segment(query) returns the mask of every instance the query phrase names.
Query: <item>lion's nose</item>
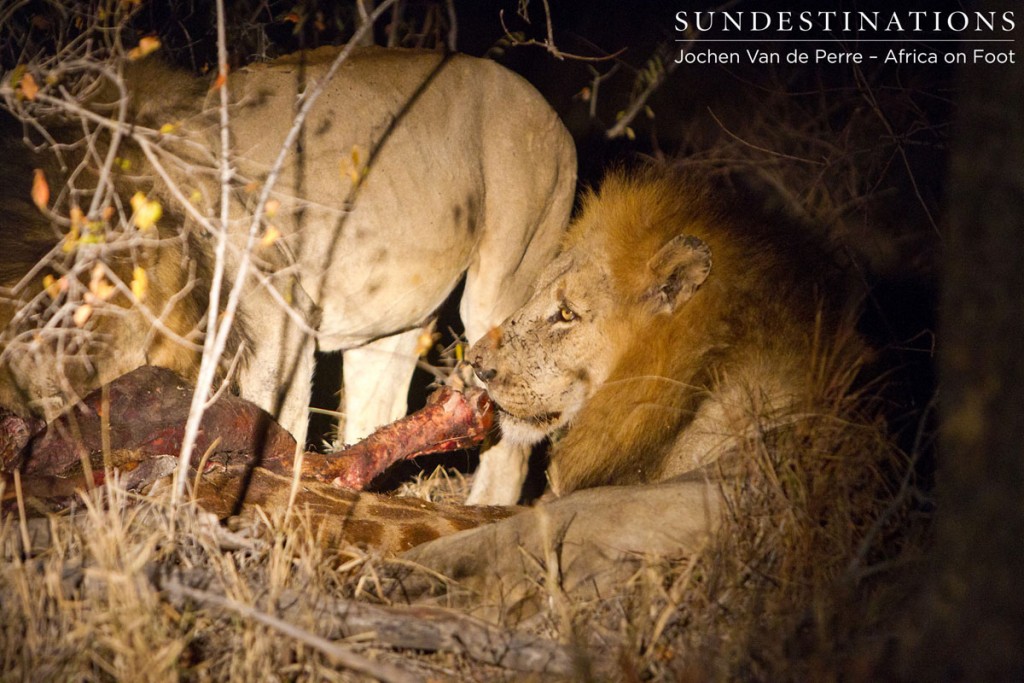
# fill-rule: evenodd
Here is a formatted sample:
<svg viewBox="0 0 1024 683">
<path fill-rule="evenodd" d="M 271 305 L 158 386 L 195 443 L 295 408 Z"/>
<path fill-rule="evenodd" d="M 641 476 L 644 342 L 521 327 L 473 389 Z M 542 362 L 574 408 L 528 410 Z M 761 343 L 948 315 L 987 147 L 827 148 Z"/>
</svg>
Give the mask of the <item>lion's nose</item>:
<svg viewBox="0 0 1024 683">
<path fill-rule="evenodd" d="M 470 355 L 469 363 L 473 369 L 476 376 L 483 382 L 489 382 L 496 376 L 497 370 L 488 366 L 484 362 L 482 354 L 478 353 Z"/>
</svg>

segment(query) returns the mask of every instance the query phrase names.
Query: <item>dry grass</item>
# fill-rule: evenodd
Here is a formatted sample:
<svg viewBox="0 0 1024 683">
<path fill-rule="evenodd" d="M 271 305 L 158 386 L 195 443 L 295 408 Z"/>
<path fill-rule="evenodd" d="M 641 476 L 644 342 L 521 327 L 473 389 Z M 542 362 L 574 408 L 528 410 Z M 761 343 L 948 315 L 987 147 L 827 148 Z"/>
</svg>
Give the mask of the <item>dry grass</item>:
<svg viewBox="0 0 1024 683">
<path fill-rule="evenodd" d="M 302 525 L 288 525 L 296 530 L 284 534 L 280 520 L 262 519 L 231 533 L 202 513 L 184 508 L 172 519 L 164 494 L 133 502 L 117 485 L 82 495 L 82 504 L 72 513 L 43 520 L 33 530 L 37 538 L 33 552 L 24 554 L 16 516 L 6 515 L 0 533 L 3 556 L 0 579 L 0 678 L 27 680 L 275 680 L 356 680 L 344 670 L 357 666 L 350 660 L 344 668 L 335 663 L 342 655 L 316 647 L 318 601 L 329 596 L 348 596 L 362 589 L 353 577 L 369 559 L 360 552 L 326 558 L 318 540 Z M 282 595 L 301 599 L 303 608 L 288 611 L 308 617 L 289 623 L 296 631 L 287 635 L 250 614 L 239 614 L 246 606 L 258 613 L 275 612 Z M 227 598 L 227 605 L 196 606 L 167 588 L 190 576 L 200 576 L 205 590 Z M 355 653 L 390 680 L 388 663 Z"/>
<path fill-rule="evenodd" d="M 392 648 L 374 632 L 339 634 L 336 620 L 324 606 L 358 600 L 380 601 L 389 566 L 357 550 L 328 555 L 309 527 L 263 516 L 229 530 L 190 508 L 172 515 L 161 492 L 138 499 L 114 486 L 82 495 L 82 503 L 70 514 L 32 521 L 33 552 L 24 553 L 18 514 L 6 514 L 0 527 L 0 678 L 44 680 L 362 680 L 493 680 L 522 677 L 458 653 L 430 654 L 408 648 Z M 547 610 L 519 627 L 521 631 L 563 643 L 578 655 L 570 678 L 602 680 L 826 680 L 844 676 L 863 677 L 885 643 L 877 631 L 892 608 L 887 584 L 893 564 L 914 559 L 914 543 L 908 549 L 909 461 L 894 446 L 867 393 L 850 390 L 851 374 L 815 367 L 808 372 L 820 388 L 812 406 L 787 428 L 750 439 L 740 470 L 725 483 L 729 507 L 721 532 L 699 555 L 673 562 L 651 559 L 615 594 L 587 603 L 550 599 Z M 465 481 L 439 472 L 417 484 L 423 497 L 459 495 Z"/>
<path fill-rule="evenodd" d="M 818 390 L 798 420 L 787 427 L 749 440 L 737 466 L 723 484 L 728 511 L 716 536 L 700 553 L 679 562 L 650 561 L 625 584 L 620 593 L 588 605 L 575 605 L 569 628 L 559 614 L 539 617 L 558 639 L 577 644 L 601 678 L 612 680 L 873 680 L 896 634 L 893 618 L 902 604 L 901 583 L 920 558 L 928 525 L 917 501 L 913 458 L 898 450 L 880 413 L 880 403 L 867 390 L 852 390 L 853 373 L 821 366 L 811 371 Z"/>
</svg>

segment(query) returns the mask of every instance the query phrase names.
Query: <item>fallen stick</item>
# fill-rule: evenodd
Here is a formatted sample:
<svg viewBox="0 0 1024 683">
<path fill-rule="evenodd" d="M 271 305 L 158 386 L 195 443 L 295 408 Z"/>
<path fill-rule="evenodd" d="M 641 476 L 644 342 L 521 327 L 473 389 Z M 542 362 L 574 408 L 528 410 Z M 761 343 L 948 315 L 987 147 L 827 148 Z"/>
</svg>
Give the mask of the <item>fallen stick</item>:
<svg viewBox="0 0 1024 683">
<path fill-rule="evenodd" d="M 449 609 L 417 606 L 384 606 L 344 599 L 325 600 L 317 599 L 316 608 L 319 639 L 339 639 L 362 633 L 374 633 L 373 643 L 379 646 L 403 649 L 455 652 L 477 661 L 511 670 L 569 676 L 576 672 L 572 655 L 566 647 L 543 637 L 503 629 L 478 619 Z M 197 604 L 223 607 L 226 595 L 209 571 L 202 568 L 178 571 L 168 577 L 157 579 L 158 585 L 177 609 L 183 609 L 186 598 Z M 276 598 L 274 610 L 277 619 L 283 621 L 307 619 L 310 606 L 300 593 L 284 588 Z"/>
<path fill-rule="evenodd" d="M 332 641 L 298 627 L 282 619 L 223 595 L 193 588 L 171 579 L 162 582 L 162 587 L 172 602 L 182 606 L 185 598 L 201 605 L 215 607 L 235 613 L 244 619 L 251 619 L 274 629 L 285 636 L 303 643 L 319 651 L 338 664 L 346 668 L 389 683 L 417 683 L 423 679 L 411 673 L 385 662 L 375 662 L 361 655 L 352 648 Z"/>
</svg>

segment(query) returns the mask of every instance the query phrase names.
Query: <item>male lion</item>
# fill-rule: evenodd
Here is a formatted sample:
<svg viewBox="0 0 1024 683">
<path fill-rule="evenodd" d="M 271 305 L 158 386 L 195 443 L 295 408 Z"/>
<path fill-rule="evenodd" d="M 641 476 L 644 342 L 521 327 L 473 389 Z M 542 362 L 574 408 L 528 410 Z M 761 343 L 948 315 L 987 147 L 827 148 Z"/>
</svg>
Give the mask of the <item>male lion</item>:
<svg viewBox="0 0 1024 683">
<path fill-rule="evenodd" d="M 522 308 L 471 348 L 467 356 L 498 406 L 504 438 L 528 445 L 553 434 L 549 479 L 556 496 L 506 520 L 432 541 L 406 552 L 403 559 L 456 582 L 442 586 L 428 576 L 400 575 L 403 594 L 420 600 L 441 590 L 487 617 L 521 620 L 545 603 L 601 597 L 622 587 L 648 557 L 678 559 L 698 554 L 731 510 L 724 501 L 741 508 L 741 477 L 758 471 L 759 457 L 782 448 L 802 448 L 814 415 L 829 411 L 829 398 L 856 368 L 862 346 L 846 324 L 843 284 L 823 251 L 806 234 L 758 208 L 737 201 L 737 193 L 673 167 L 653 166 L 632 173 L 612 172 L 597 193 L 588 193 L 565 238 L 561 255 L 542 272 L 534 295 Z M 503 493 L 511 499 L 520 493 L 513 487 Z"/>
<path fill-rule="evenodd" d="M 809 389 L 812 356 L 839 338 L 840 310 L 831 296 L 838 284 L 821 251 L 796 230 L 745 206 L 695 176 L 670 167 L 653 166 L 634 173 L 611 172 L 598 193 L 590 192 L 565 238 L 560 256 L 543 271 L 531 300 L 470 350 L 468 357 L 501 411 L 500 424 L 505 439 L 528 445 L 562 432 L 552 449 L 549 481 L 558 495 L 596 485 L 656 482 L 712 464 L 746 435 L 785 419 L 785 414 Z M 504 492 L 510 501 L 518 490 Z"/>
<path fill-rule="evenodd" d="M 349 443 L 405 413 L 407 387 L 417 361 L 417 340 L 426 322 L 465 275 L 460 311 L 470 342 L 501 321 L 526 299 L 539 271 L 553 257 L 571 209 L 575 188 L 575 149 L 569 134 L 545 101 L 525 80 L 488 60 L 419 51 L 370 49 L 354 52 L 329 83 L 307 119 L 297 149 L 290 149 L 273 196 L 281 206 L 269 219 L 281 237 L 267 242 L 256 254 L 263 274 L 282 294 L 275 297 L 266 284 L 250 283 L 240 310 L 252 333 L 248 357 L 237 375 L 240 394 L 272 412 L 301 441 L 305 435 L 314 349 L 344 352 L 346 422 L 344 436 Z M 218 216 L 219 183 L 213 150 L 219 149 L 217 118 L 211 111 L 209 84 L 149 59 L 128 66 L 125 74 L 131 123 L 138 129 L 172 127 L 154 146 L 177 192 L 156 177 L 155 167 L 132 142 L 125 142 L 118 155 L 132 160 L 132 168 L 118 180 L 123 194 L 127 185 L 146 188 L 169 206 L 186 197 L 196 207 L 177 210 Z M 231 233 L 236 247 L 244 241 L 259 182 L 265 179 L 291 126 L 301 93 L 323 78 L 339 49 L 326 48 L 239 70 L 230 77 L 232 166 Z M 97 374 L 109 378 L 150 359 L 139 349 L 119 348 Z M 311 336 L 280 304 L 281 298 L 299 301 L 305 294 L 312 303 L 304 313 L 317 334 Z M 16 241 L 16 216 L 1 216 L 4 241 Z M 237 272 L 239 251 L 229 252 L 229 277 Z M 89 105 L 104 112 L 104 96 L 102 88 Z M 28 176 L 16 187 L 4 187 L 4 193 L 28 191 Z M 166 302 L 150 298 L 146 304 L 157 313 Z M 14 110 L 32 105 L 7 98 Z M 47 83 L 47 74 L 37 74 L 36 82 Z M 194 247 L 209 250 L 201 240 Z"/>
</svg>

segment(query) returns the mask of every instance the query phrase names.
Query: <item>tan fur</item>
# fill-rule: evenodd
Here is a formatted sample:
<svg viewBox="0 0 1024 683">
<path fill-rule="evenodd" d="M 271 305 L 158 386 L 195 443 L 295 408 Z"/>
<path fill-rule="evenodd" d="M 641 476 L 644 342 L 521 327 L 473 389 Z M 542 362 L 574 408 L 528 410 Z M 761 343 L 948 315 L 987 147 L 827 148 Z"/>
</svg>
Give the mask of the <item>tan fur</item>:
<svg viewBox="0 0 1024 683">
<path fill-rule="evenodd" d="M 659 481 L 705 466 L 718 458 L 748 433 L 777 424 L 811 386 L 810 360 L 817 350 L 834 346 L 839 335 L 839 308 L 834 301 L 837 285 L 825 255 L 800 232 L 739 202 L 735 194 L 673 168 L 650 167 L 636 173 L 610 173 L 598 193 L 589 193 L 564 242 L 562 254 L 540 279 L 541 285 L 528 304 L 472 349 L 468 355 L 504 413 L 500 421 L 507 436 L 533 442 L 552 432 L 565 431 L 553 448 L 549 473 L 554 489 L 562 494 L 582 487 Z M 567 322 L 562 317 L 565 306 L 577 317 Z M 858 345 L 853 340 L 843 352 L 853 353 Z"/>
</svg>

